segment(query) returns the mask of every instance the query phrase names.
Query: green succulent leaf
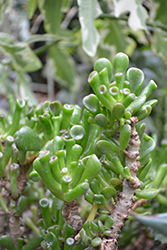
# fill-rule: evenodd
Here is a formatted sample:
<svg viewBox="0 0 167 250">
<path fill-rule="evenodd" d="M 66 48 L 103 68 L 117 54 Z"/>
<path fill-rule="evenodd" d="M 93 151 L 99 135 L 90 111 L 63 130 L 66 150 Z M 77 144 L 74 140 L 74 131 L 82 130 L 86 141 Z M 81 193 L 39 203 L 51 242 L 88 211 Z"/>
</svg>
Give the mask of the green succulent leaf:
<svg viewBox="0 0 167 250">
<path fill-rule="evenodd" d="M 140 161 L 144 159 L 147 156 L 153 151 L 155 147 L 155 143 L 153 139 L 151 137 L 144 133 L 142 136 L 141 141 L 140 154 L 140 158 L 139 156 Z"/>
<path fill-rule="evenodd" d="M 97 60 L 94 66 L 94 70 L 98 72 L 99 73 L 106 68 L 107 68 L 107 70 L 108 80 L 111 81 L 112 71 L 112 66 L 111 62 L 107 59 L 105 58 L 101 58 Z"/>
<path fill-rule="evenodd" d="M 71 128 L 70 133 L 70 134 L 72 137 L 73 138 L 76 140 L 79 140 L 83 138 L 85 133 L 85 132 L 84 128 L 80 125 L 75 125 Z"/>
<path fill-rule="evenodd" d="M 99 160 L 95 154 L 91 155 L 87 161 L 86 165 L 85 170 L 80 180 L 80 183 L 85 182 L 83 181 L 87 180 L 89 184 L 99 173 L 101 169 L 101 164 Z"/>
<path fill-rule="evenodd" d="M 39 137 L 36 132 L 29 127 L 28 126 L 24 126 L 18 131 L 16 140 L 15 141 L 17 148 L 22 151 L 39 151 L 42 147 L 44 144 L 44 143 Z"/>
<path fill-rule="evenodd" d="M 123 117 L 125 113 L 125 108 L 122 103 L 117 103 L 113 106 L 112 113 L 112 114 L 115 119 L 119 119 Z"/>
<path fill-rule="evenodd" d="M 43 237 L 38 235 L 34 235 L 28 242 L 27 244 L 23 246 L 22 250 L 25 250 L 36 249 L 41 245 L 39 244 L 43 241 Z"/>
<path fill-rule="evenodd" d="M 105 198 L 108 199 L 112 197 L 113 196 L 114 197 L 115 196 L 117 192 L 115 188 L 111 186 L 109 187 L 105 187 L 101 192 L 102 196 L 103 194 Z"/>
<path fill-rule="evenodd" d="M 100 108 L 99 101 L 96 95 L 92 94 L 89 95 L 85 96 L 83 99 L 83 105 L 90 113 L 95 114 L 99 111 L 99 106 Z"/>
<path fill-rule="evenodd" d="M 160 190 L 153 188 L 149 188 L 151 189 L 140 190 L 136 190 L 135 193 L 138 198 L 145 199 L 152 199 L 156 197 L 158 195 L 159 191 Z"/>
<path fill-rule="evenodd" d="M 12 236 L 6 235 L 5 235 L 1 237 L 0 240 L 0 245 L 4 247 L 5 249 L 10 250 L 16 250 L 16 248 L 11 237 Z"/>
<path fill-rule="evenodd" d="M 110 141 L 111 142 L 104 140 L 99 140 L 96 144 L 97 149 L 101 152 L 103 153 L 107 153 L 114 152 L 116 153 L 120 152 L 120 148 Z"/>
<path fill-rule="evenodd" d="M 136 95 L 138 95 L 143 85 L 144 81 L 144 74 L 140 69 L 131 67 L 130 70 L 129 68 L 126 74 L 127 78 L 130 83 L 131 87 L 131 92 L 135 94 Z"/>
<path fill-rule="evenodd" d="M 112 217 L 110 216 L 106 216 L 105 221 L 105 225 L 104 223 L 105 227 L 108 227 L 106 228 L 110 229 L 114 223 L 114 221 Z"/>
<path fill-rule="evenodd" d="M 99 237 L 97 237 L 93 239 L 91 243 L 92 246 L 95 247 L 100 246 L 100 245 L 102 241 L 103 240 Z"/>
</svg>

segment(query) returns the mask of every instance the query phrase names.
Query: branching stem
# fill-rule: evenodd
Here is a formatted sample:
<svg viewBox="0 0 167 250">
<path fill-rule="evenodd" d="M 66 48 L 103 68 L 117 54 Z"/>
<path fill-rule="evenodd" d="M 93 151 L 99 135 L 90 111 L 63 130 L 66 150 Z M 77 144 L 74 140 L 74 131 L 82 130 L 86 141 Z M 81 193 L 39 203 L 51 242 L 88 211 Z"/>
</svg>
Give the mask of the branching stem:
<svg viewBox="0 0 167 250">
<path fill-rule="evenodd" d="M 121 230 L 123 226 L 125 221 L 128 217 L 129 212 L 132 208 L 134 204 L 134 196 L 135 189 L 136 189 L 140 186 L 140 182 L 136 176 L 140 164 L 137 158 L 139 154 L 140 144 L 140 140 L 137 132 L 135 128 L 135 125 L 138 121 L 136 117 L 132 117 L 131 120 L 131 134 L 129 142 L 126 153 L 125 161 L 126 167 L 127 165 L 130 169 L 131 175 L 134 180 L 133 184 L 126 179 L 124 179 L 123 184 L 123 189 L 119 196 L 119 200 L 117 201 L 114 209 L 112 214 L 111 215 L 114 221 L 114 224 L 111 229 L 112 233 L 109 239 L 104 239 L 102 243 L 101 242 L 100 250 L 116 250 L 117 248 L 116 244 Z"/>
</svg>

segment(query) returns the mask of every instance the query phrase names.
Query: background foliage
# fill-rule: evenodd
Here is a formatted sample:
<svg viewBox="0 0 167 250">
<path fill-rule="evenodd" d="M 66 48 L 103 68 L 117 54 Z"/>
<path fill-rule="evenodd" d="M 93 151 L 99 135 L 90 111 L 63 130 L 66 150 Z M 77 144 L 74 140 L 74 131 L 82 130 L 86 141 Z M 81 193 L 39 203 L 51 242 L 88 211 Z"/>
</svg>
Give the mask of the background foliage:
<svg viewBox="0 0 167 250">
<path fill-rule="evenodd" d="M 121 51 L 126 53 L 131 57 L 136 50 L 142 51 L 149 50 L 155 53 L 163 59 L 165 64 L 167 60 L 166 47 L 167 28 L 165 15 L 166 5 L 165 1 L 156 0 L 144 1 L 127 0 L 111 1 L 95 0 L 75 1 L 69 0 L 59 1 L 60 0 L 49 1 L 44 0 L 14 1 L 10 0 L 1 2 L 1 12 L 0 19 L 3 24 L 1 28 L 0 46 L 3 56 L 1 63 L 2 70 L 6 72 L 6 79 L 10 78 L 11 72 L 16 72 L 15 77 L 19 90 L 15 91 L 15 95 L 27 95 L 31 102 L 35 102 L 28 90 L 29 82 L 56 82 L 58 85 L 58 89 L 65 90 L 58 93 L 68 93 L 69 102 L 80 102 L 85 92 L 90 91 L 85 83 L 88 74 L 97 58 L 102 57 L 106 57 L 111 60 L 116 53 Z M 28 74 L 32 77 L 27 79 L 27 84 L 20 79 L 22 75 Z M 15 18 L 16 27 L 15 28 L 12 19 L 12 14 Z M 4 26 L 7 18 L 9 22 L 8 27 Z M 5 11 L 10 14 L 5 15 Z M 51 98 L 55 98 L 52 93 Z M 133 61 L 134 64 L 138 62 Z"/>
</svg>

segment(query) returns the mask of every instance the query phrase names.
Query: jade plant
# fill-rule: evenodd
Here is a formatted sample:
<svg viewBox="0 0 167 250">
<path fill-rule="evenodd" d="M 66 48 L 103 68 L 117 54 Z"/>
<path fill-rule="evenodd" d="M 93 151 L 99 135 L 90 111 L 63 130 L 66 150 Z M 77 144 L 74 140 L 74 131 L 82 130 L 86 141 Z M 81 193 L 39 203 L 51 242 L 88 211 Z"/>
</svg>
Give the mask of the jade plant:
<svg viewBox="0 0 167 250">
<path fill-rule="evenodd" d="M 122 228 L 130 213 L 144 200 L 151 200 L 160 195 L 164 187 L 158 187 L 159 176 L 153 181 L 148 174 L 152 165 L 151 154 L 155 146 L 154 140 L 145 133 L 146 124 L 141 121 L 149 115 L 157 100 L 148 100 L 149 95 L 158 87 L 152 79 L 144 88 L 144 74 L 139 68 L 128 68 L 129 62 L 128 56 L 123 53 L 118 53 L 113 60 L 113 65 L 108 59 L 102 58 L 96 61 L 93 72 L 88 76 L 88 81 L 94 93 L 88 95 L 83 98 L 83 108 L 77 105 L 66 104 L 62 105 L 59 101 L 41 103 L 37 106 L 29 107 L 28 102 L 18 98 L 15 104 L 11 102 L 12 112 L 7 116 L 0 115 L 1 134 L 0 155 L 0 175 L 1 181 L 0 206 L 0 243 L 1 249 L 13 250 L 54 249 L 73 249 L 77 250 L 88 249 L 117 249 L 117 242 Z"/>
</svg>

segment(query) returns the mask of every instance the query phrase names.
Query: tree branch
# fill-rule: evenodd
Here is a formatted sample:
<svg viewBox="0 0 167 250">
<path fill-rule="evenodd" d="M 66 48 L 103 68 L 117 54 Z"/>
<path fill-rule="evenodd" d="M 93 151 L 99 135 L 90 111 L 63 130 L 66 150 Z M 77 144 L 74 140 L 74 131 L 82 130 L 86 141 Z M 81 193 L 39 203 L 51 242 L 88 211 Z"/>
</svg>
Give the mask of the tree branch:
<svg viewBox="0 0 167 250">
<path fill-rule="evenodd" d="M 76 234 L 80 229 L 81 231 L 82 225 L 82 221 L 80 215 L 79 217 L 78 209 L 78 205 L 75 199 L 74 201 L 70 202 L 64 202 L 63 212 L 62 212 L 66 223 L 70 225 L 75 231 Z"/>
<path fill-rule="evenodd" d="M 117 201 L 114 209 L 112 214 L 111 215 L 114 221 L 114 225 L 112 226 L 111 231 L 112 231 L 110 236 L 109 239 L 104 239 L 102 243 L 101 242 L 100 250 L 117 250 L 117 245 L 116 247 L 118 237 L 123 226 L 125 221 L 128 217 L 129 212 L 132 208 L 134 204 L 134 196 L 135 189 L 136 189 L 140 186 L 140 182 L 136 176 L 140 164 L 137 158 L 139 154 L 140 144 L 140 140 L 137 132 L 135 128 L 135 125 L 138 121 L 136 117 L 132 117 L 131 120 L 131 134 L 129 142 L 126 153 L 125 161 L 125 165 L 129 167 L 133 181 L 132 182 L 128 181 L 130 180 L 124 179 L 123 184 L 123 189 L 119 196 L 119 200 Z"/>
</svg>

